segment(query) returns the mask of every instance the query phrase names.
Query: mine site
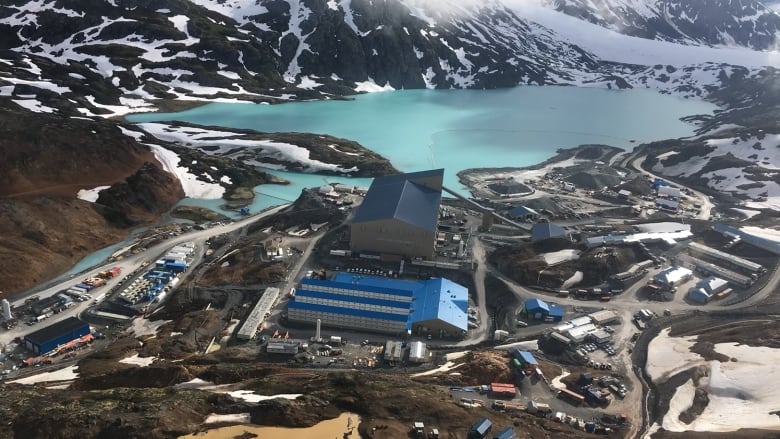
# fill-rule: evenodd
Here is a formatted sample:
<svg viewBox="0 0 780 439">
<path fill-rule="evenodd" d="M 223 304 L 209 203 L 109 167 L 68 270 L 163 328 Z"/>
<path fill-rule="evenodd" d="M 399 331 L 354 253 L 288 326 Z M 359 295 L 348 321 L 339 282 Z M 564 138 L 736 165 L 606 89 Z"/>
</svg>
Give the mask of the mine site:
<svg viewBox="0 0 780 439">
<path fill-rule="evenodd" d="M 306 189 L 296 201 L 259 212 L 242 211 L 242 218 L 174 224 L 149 229 L 90 269 L 55 280 L 12 301 L 3 299 L 2 370 L 4 394 L 24 408 L 13 424 L 36 436 L 77 437 L 115 428 L 155 437 L 317 437 L 358 435 L 367 438 L 649 437 L 769 437 L 780 427 L 780 402 L 774 389 L 780 352 L 777 323 L 780 240 L 776 232 L 757 221 L 744 222 L 738 211 L 717 208 L 709 197 L 633 166 L 635 158 L 611 148 L 590 146 L 561 151 L 557 157 L 533 168 L 469 170 L 459 175 L 475 196 L 465 197 L 443 186 L 441 169 L 376 178 L 368 188 L 333 183 Z M 55 391 L 58 405 L 38 406 Z M 50 421 L 36 423 L 38 413 Z"/>
</svg>

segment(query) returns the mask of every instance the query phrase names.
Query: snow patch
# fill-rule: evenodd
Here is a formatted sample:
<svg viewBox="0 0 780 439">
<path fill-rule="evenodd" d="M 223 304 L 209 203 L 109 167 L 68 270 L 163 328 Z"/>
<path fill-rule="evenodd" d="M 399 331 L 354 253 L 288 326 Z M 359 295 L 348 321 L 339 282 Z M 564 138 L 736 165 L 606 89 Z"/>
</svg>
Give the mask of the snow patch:
<svg viewBox="0 0 780 439">
<path fill-rule="evenodd" d="M 188 168 L 178 166 L 181 158 L 174 152 L 157 145 L 148 145 L 157 159 L 162 165 L 164 169 L 178 178 L 187 197 L 201 199 L 221 199 L 225 192 L 225 188 L 218 184 L 204 182 L 198 179 L 196 175 L 190 173 Z"/>
<path fill-rule="evenodd" d="M 156 337 L 158 329 L 165 324 L 170 322 L 173 320 L 163 320 L 151 321 L 142 317 L 138 317 L 133 320 L 131 325 L 127 328 L 126 332 L 137 337 L 149 336 Z"/>
<path fill-rule="evenodd" d="M 367 81 L 361 82 L 356 82 L 355 92 L 365 92 L 369 93 L 391 91 L 396 90 L 388 83 L 384 84 L 386 85 L 379 86 L 370 76 Z"/>
<path fill-rule="evenodd" d="M 252 391 L 246 390 L 236 390 L 238 391 L 227 392 L 227 394 L 237 399 L 243 400 L 247 402 L 251 402 L 256 403 L 262 401 L 280 398 L 283 399 L 293 400 L 303 395 L 301 394 L 288 394 L 266 395 L 259 395 Z"/>
<path fill-rule="evenodd" d="M 703 358 L 690 350 L 695 343 L 697 336 L 685 337 L 669 337 L 670 328 L 665 328 L 654 338 L 650 342 L 648 348 L 648 356 L 646 370 L 649 377 L 656 383 L 662 382 L 681 371 L 704 363 Z"/>
<path fill-rule="evenodd" d="M 230 423 L 247 424 L 251 422 L 251 417 L 250 413 L 224 414 L 216 414 L 212 413 L 204 420 L 203 424 L 220 423 Z"/>
<path fill-rule="evenodd" d="M 68 367 L 50 372 L 46 372 L 11 381 L 8 383 L 14 383 L 28 385 L 44 382 L 75 380 L 80 376 L 77 371 L 78 365 L 73 365 Z"/>
<path fill-rule="evenodd" d="M 95 202 L 98 200 L 100 191 L 110 188 L 110 186 L 100 186 L 93 189 L 85 189 L 79 190 L 77 194 L 77 198 L 90 202 Z"/>
<path fill-rule="evenodd" d="M 139 357 L 138 353 L 133 355 L 119 360 L 119 363 L 135 365 L 135 366 L 144 367 L 150 366 L 158 357 Z"/>
</svg>

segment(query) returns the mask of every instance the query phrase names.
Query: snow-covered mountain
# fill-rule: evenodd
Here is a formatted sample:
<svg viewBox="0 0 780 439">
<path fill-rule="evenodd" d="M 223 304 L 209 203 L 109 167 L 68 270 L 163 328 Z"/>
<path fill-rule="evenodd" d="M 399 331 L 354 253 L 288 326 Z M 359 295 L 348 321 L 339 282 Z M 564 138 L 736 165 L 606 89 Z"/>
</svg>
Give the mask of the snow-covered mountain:
<svg viewBox="0 0 780 439">
<path fill-rule="evenodd" d="M 780 16 L 775 9 L 763 2 L 752 0 L 542 0 L 550 7 L 569 15 L 627 35 L 688 44 L 739 46 L 761 50 L 777 48 L 780 27 Z"/>
<path fill-rule="evenodd" d="M 685 39 L 667 31 L 650 34 L 628 31 L 627 23 L 636 28 L 648 28 L 651 18 L 664 14 L 678 3 L 664 1 L 661 9 L 655 0 L 606 0 L 602 2 L 570 0 L 549 5 L 548 0 L 160 0 L 153 3 L 139 0 L 8 0 L 0 9 L 0 95 L 34 111 L 89 115 L 112 115 L 153 109 L 160 100 L 276 101 L 317 98 L 390 88 L 490 88 L 529 84 L 562 84 L 607 87 L 647 87 L 684 96 L 705 96 L 738 70 L 747 76 L 758 75 L 766 65 L 780 65 L 779 54 L 736 47 L 727 49 L 677 44 L 709 42 L 712 38 L 694 26 L 684 32 Z M 714 18 L 687 8 L 685 14 L 710 31 Z M 744 46 L 763 47 L 770 43 L 752 43 L 759 33 L 754 32 Z M 735 17 L 747 24 L 748 8 Z M 698 6 L 703 12 L 705 1 L 679 2 Z M 762 13 L 758 15 L 754 24 L 770 19 Z M 768 35 L 773 28 L 767 24 L 760 35 Z M 737 7 L 738 1 L 720 3 Z M 593 4 L 607 5 L 603 12 Z"/>
</svg>

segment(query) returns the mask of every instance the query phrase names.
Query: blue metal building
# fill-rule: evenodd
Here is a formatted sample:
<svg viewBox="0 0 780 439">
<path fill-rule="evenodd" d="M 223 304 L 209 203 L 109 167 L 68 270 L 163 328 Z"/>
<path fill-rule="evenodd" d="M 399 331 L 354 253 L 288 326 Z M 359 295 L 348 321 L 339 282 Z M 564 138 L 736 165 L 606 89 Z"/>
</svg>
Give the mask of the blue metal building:
<svg viewBox="0 0 780 439">
<path fill-rule="evenodd" d="M 501 431 L 496 434 L 493 438 L 494 439 L 515 439 L 516 435 L 514 431 L 511 427 L 507 427 Z"/>
<path fill-rule="evenodd" d="M 27 349 L 37 354 L 44 354 L 52 351 L 58 346 L 79 338 L 90 333 L 91 331 L 88 323 L 74 317 L 70 317 L 61 321 L 24 336 L 24 341 Z"/>
<path fill-rule="evenodd" d="M 490 432 L 492 428 L 492 422 L 487 418 L 483 418 L 472 426 L 468 433 L 468 439 L 483 439 L 487 437 Z"/>
<path fill-rule="evenodd" d="M 427 333 L 450 337 L 459 336 L 467 329 L 468 315 L 468 289 L 443 277 L 421 281 L 411 281 L 354 275 L 349 273 L 338 273 L 333 280 L 304 279 L 296 292 L 295 299 L 288 304 L 288 318 L 292 321 L 315 323 L 318 318 L 327 326 L 350 328 L 393 334 L 418 334 Z"/>
<path fill-rule="evenodd" d="M 540 299 L 530 299 L 525 301 L 523 313 L 529 318 L 532 318 L 538 320 L 544 320 L 549 317 L 554 321 L 562 321 L 564 314 L 564 310 L 560 306 L 553 304 L 549 304 Z"/>
</svg>

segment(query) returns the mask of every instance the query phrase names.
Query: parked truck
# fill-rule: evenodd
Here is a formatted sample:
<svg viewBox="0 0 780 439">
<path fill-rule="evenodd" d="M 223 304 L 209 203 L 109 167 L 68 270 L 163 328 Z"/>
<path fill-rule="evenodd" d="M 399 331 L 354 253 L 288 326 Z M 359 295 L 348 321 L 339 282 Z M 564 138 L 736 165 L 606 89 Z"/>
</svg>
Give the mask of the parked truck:
<svg viewBox="0 0 780 439">
<path fill-rule="evenodd" d="M 99 303 L 105 298 L 106 294 L 105 292 L 99 294 L 94 297 L 93 304 L 97 304 Z"/>
</svg>

